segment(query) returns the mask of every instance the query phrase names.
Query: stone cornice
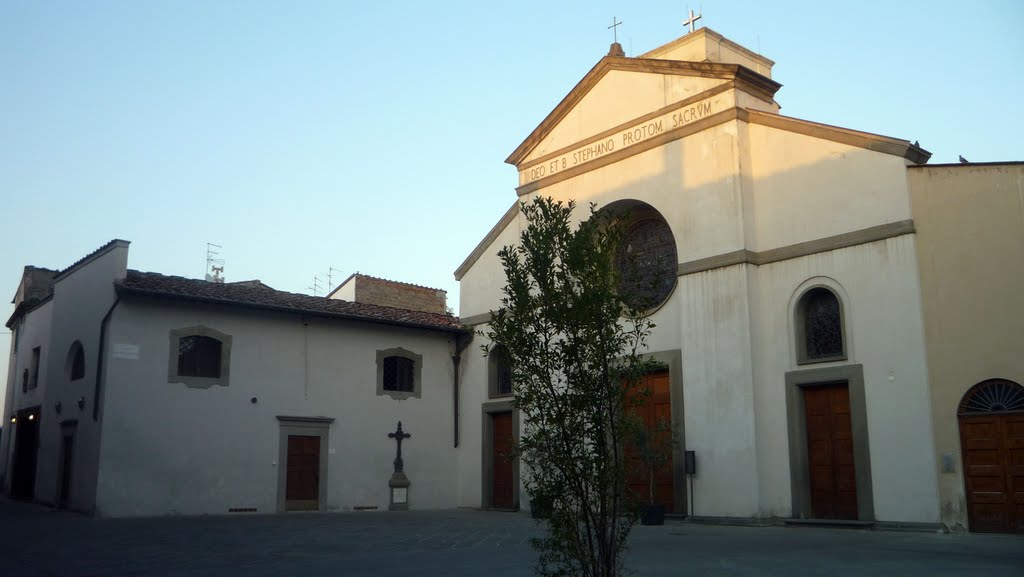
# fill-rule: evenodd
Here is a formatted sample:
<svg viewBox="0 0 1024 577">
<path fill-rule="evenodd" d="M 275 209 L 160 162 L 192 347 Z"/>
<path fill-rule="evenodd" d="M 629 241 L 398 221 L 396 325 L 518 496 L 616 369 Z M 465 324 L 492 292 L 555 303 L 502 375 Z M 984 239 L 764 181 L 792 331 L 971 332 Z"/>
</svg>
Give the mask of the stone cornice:
<svg viewBox="0 0 1024 577">
<path fill-rule="evenodd" d="M 916 229 L 913 220 L 907 219 L 813 240 L 760 251 L 753 251 L 744 249 L 680 263 L 677 269 L 677 275 L 682 276 L 740 264 L 749 264 L 761 266 L 773 263 L 887 239 L 915 233 Z"/>
<path fill-rule="evenodd" d="M 580 141 L 575 142 L 557 150 L 523 163 L 517 167 L 521 170 L 540 164 L 564 154 L 582 146 L 601 141 L 635 125 L 640 124 L 672 111 L 687 107 L 692 104 L 728 91 L 735 88 L 735 83 L 730 81 L 717 86 L 713 88 L 656 110 L 637 118 L 632 119 Z"/>
<path fill-rule="evenodd" d="M 516 189 L 518 195 L 523 196 L 539 189 L 622 160 L 631 156 L 732 120 L 737 120 L 831 141 L 904 158 L 915 164 L 927 163 L 931 153 L 905 140 L 818 123 L 772 113 L 734 107 L 672 130 L 667 131 L 656 137 L 606 155 L 598 159 L 525 184 Z M 645 116 L 635 119 L 595 136 L 576 143 L 524 165 L 528 166 L 598 140 L 625 127 L 634 125 L 680 105 L 676 103 Z M 707 98 L 720 92 L 720 86 L 682 102 Z"/>
<path fill-rule="evenodd" d="M 544 177 L 516 188 L 516 192 L 520 196 L 526 195 L 539 189 L 614 163 L 634 155 L 638 154 L 730 121 L 740 119 L 745 110 L 733 107 L 699 120 L 665 132 L 659 135 L 627 148 L 621 149 L 584 164 L 563 170 L 553 175 Z M 630 121 L 631 125 L 637 121 Z"/>
<path fill-rule="evenodd" d="M 615 70 L 644 73 L 739 80 L 744 88 L 753 92 L 760 98 L 771 101 L 781 84 L 740 65 L 705 62 L 694 62 L 606 56 L 598 62 L 506 160 L 507 163 L 519 166 L 527 156 L 596 85 L 608 72 Z"/>
<path fill-rule="evenodd" d="M 479 243 L 456 270 L 454 274 L 456 280 L 460 281 L 467 271 L 471 268 L 484 252 L 497 238 L 500 234 L 515 218 L 519 214 L 520 208 L 520 204 L 518 199 L 506 212 Z"/>
<path fill-rule="evenodd" d="M 679 263 L 677 269 L 677 277 L 743 264 L 761 266 L 792 259 L 889 239 L 917 232 L 913 220 L 908 219 L 884 224 L 813 240 L 760 251 L 754 251 L 743 249 Z M 490 312 L 461 317 L 460 321 L 467 326 L 473 326 L 490 322 Z"/>
<path fill-rule="evenodd" d="M 696 40 L 699 41 L 700 36 L 707 36 L 719 44 L 728 46 L 733 50 L 745 55 L 752 60 L 763 60 L 767 66 L 775 65 L 774 61 L 764 56 L 730 40 L 712 29 L 703 27 L 693 32 L 685 35 L 667 44 L 658 47 L 640 55 L 639 58 L 657 58 L 669 52 L 677 47 L 690 43 Z"/>
<path fill-rule="evenodd" d="M 744 120 L 751 124 L 762 125 L 808 136 L 819 138 L 904 158 L 916 164 L 925 164 L 930 157 L 931 153 L 905 140 L 818 123 L 761 111 L 747 110 Z"/>
</svg>

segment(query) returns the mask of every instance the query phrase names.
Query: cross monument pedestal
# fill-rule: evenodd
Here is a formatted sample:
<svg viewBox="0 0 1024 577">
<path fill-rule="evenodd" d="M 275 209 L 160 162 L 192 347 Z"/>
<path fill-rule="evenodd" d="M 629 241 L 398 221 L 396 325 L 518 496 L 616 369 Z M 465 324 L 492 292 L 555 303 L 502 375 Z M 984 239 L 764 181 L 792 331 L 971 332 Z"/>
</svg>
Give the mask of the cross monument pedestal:
<svg viewBox="0 0 1024 577">
<path fill-rule="evenodd" d="M 394 461 L 394 471 L 389 481 L 389 496 L 390 494 L 389 507 L 389 511 L 402 510 L 408 510 L 408 489 L 411 483 L 404 472 L 404 465 L 401 454 L 401 445 L 403 440 L 412 436 L 402 431 L 402 425 L 399 420 L 396 432 L 388 433 L 388 437 L 397 440 L 397 455 Z"/>
</svg>

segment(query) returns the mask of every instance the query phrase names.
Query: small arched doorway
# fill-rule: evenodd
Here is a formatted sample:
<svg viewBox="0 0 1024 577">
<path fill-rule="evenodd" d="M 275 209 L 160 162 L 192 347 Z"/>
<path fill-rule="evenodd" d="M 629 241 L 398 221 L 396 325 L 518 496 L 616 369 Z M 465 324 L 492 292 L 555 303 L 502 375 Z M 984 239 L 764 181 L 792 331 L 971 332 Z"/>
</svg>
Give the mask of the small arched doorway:
<svg viewBox="0 0 1024 577">
<path fill-rule="evenodd" d="M 958 409 L 958 416 L 962 451 L 964 480 L 970 531 L 975 532 L 1004 533 L 1024 533 L 1024 387 L 1017 383 L 1002 379 L 990 379 L 974 385 L 963 397 Z"/>
</svg>

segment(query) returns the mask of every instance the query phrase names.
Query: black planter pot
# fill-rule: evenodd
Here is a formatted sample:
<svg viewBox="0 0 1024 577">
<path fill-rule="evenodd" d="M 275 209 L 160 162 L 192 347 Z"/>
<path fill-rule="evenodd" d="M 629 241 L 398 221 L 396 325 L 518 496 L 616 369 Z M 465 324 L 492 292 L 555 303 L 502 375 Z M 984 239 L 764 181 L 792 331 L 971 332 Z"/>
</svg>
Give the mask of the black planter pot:
<svg viewBox="0 0 1024 577">
<path fill-rule="evenodd" d="M 551 505 L 547 500 L 541 499 L 530 499 L 531 516 L 535 519 L 545 519 L 550 517 L 551 509 Z"/>
<path fill-rule="evenodd" d="M 665 506 L 660 504 L 641 505 L 641 518 L 640 520 L 642 525 L 663 525 L 665 516 Z"/>
</svg>

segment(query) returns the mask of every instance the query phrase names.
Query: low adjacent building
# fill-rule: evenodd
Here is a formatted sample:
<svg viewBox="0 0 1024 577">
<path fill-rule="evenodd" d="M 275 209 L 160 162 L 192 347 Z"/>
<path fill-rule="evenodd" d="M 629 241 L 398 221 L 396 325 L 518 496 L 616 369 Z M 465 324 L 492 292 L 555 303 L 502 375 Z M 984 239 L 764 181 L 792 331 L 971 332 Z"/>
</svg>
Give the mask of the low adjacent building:
<svg viewBox="0 0 1024 577">
<path fill-rule="evenodd" d="M 412 482 L 407 499 L 414 508 L 448 508 L 458 506 L 453 389 L 456 384 L 452 359 L 468 339 L 458 320 L 448 315 L 282 292 L 257 282 L 219 283 L 127 270 L 128 242 L 117 239 L 52 277 L 52 292 L 35 302 L 23 300 L 7 324 L 15 332 L 14 373 L 28 363 L 28 387 L 8 386 L 13 435 L 4 435 L 0 461 L 7 464 L 4 491 L 44 503 L 107 516 L 222 513 L 248 511 L 387 509 L 390 505 L 388 481 L 394 469 L 395 442 L 388 437 L 400 420 L 413 437 L 405 442 L 405 473 Z"/>
</svg>

